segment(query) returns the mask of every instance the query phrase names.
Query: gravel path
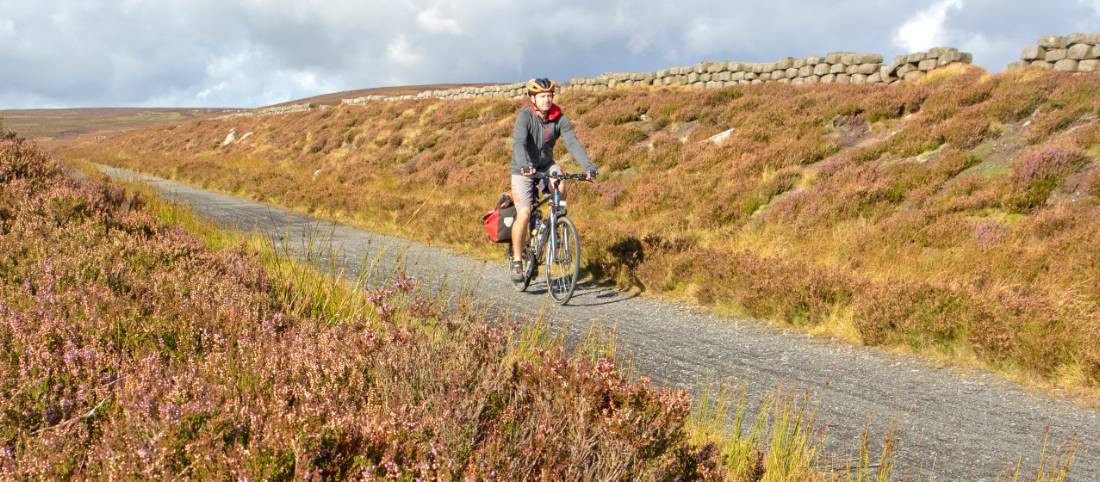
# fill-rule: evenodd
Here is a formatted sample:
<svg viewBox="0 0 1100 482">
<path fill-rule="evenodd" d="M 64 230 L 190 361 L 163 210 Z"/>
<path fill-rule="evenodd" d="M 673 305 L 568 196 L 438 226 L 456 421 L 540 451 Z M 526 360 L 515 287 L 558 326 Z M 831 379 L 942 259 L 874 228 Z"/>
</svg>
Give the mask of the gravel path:
<svg viewBox="0 0 1100 482">
<path fill-rule="evenodd" d="M 836 456 L 851 454 L 866 426 L 871 426 L 873 446 L 882 442 L 889 427 L 894 428 L 899 451 L 895 478 L 930 480 L 992 480 L 1021 455 L 1031 468 L 1036 465 L 1045 429 L 1049 428 L 1053 442 L 1065 443 L 1076 434 L 1079 446 L 1069 480 L 1100 481 L 1100 412 L 1030 392 L 983 374 L 963 376 L 954 371 L 932 368 L 916 359 L 781 331 L 752 321 L 717 317 L 686 306 L 627 295 L 603 288 L 581 286 L 568 306 L 549 305 L 542 286 L 536 281 L 529 294 L 513 292 L 503 263 L 489 263 L 454 254 L 446 250 L 331 223 L 290 211 L 103 166 L 102 171 L 118 179 L 143 180 L 171 199 L 190 204 L 197 214 L 224 226 L 264 232 L 283 239 L 300 240 L 308 233 L 318 233 L 344 251 L 350 272 L 357 273 L 362 261 L 383 251 L 384 266 L 391 266 L 402 252 L 407 272 L 421 281 L 440 279 L 452 290 L 473 289 L 478 299 L 505 307 L 520 316 L 546 313 L 552 329 L 575 341 L 594 324 L 615 326 L 618 350 L 632 361 L 636 369 L 660 385 L 685 388 L 695 395 L 716 382 L 747 387 L 752 405 L 776 387 L 810 391 L 818 406 L 818 424 L 827 428 L 826 451 Z"/>
</svg>

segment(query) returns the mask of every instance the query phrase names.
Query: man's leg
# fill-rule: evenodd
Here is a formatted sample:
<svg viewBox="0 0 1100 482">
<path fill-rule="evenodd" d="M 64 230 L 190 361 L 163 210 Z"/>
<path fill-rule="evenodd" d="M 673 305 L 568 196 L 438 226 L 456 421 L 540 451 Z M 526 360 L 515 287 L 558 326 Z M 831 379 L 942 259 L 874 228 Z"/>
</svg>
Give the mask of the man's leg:
<svg viewBox="0 0 1100 482">
<path fill-rule="evenodd" d="M 559 193 L 561 201 L 565 201 L 566 199 L 565 180 L 551 180 L 550 185 L 551 190 L 555 190 Z M 549 172 L 555 172 L 562 175 L 563 171 L 559 165 L 555 164 L 549 168 Z"/>
<path fill-rule="evenodd" d="M 512 198 L 517 210 L 517 215 L 512 228 L 512 261 L 521 260 L 523 248 L 526 244 L 528 232 L 527 228 L 532 210 L 531 202 L 534 196 L 535 183 L 531 177 L 517 175 L 511 175 Z"/>
<path fill-rule="evenodd" d="M 527 227 L 531 216 L 532 208 L 528 206 L 524 208 L 517 208 L 517 213 L 514 224 L 512 226 L 512 246 L 513 260 L 521 260 L 523 248 L 526 245 L 528 233 Z"/>
</svg>

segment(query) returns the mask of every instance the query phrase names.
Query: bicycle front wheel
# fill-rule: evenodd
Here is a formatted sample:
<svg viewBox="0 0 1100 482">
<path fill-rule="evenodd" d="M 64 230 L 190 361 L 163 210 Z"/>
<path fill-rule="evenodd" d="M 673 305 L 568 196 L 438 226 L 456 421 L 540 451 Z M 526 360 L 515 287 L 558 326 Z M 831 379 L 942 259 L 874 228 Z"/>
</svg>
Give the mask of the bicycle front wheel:
<svg viewBox="0 0 1100 482">
<path fill-rule="evenodd" d="M 548 236 L 543 252 L 547 263 L 546 276 L 547 291 L 552 300 L 556 303 L 562 305 L 569 301 L 574 292 L 579 275 L 580 259 L 580 240 L 574 225 L 568 218 L 562 217 L 557 220 L 553 236 Z"/>
</svg>

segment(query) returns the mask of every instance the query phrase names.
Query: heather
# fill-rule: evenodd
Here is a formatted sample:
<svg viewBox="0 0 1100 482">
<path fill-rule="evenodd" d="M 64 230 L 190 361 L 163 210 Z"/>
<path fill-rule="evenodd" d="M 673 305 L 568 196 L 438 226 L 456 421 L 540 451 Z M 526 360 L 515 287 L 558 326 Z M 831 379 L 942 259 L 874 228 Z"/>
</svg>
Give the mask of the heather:
<svg viewBox="0 0 1100 482">
<path fill-rule="evenodd" d="M 824 476 L 809 400 L 775 396 L 743 431 L 745 404 L 719 405 L 693 412 L 686 392 L 653 387 L 619 368 L 611 345 L 595 334 L 573 352 L 543 333 L 541 325 L 492 316 L 466 298 L 449 301 L 420 291 L 416 281 L 399 272 L 381 279 L 349 280 L 305 266 L 256 239 L 217 231 L 174 205 L 99 178 L 71 179 L 54 159 L 24 140 L 8 137 L 0 141 L 0 427 L 0 477 L 15 479 L 102 478 L 273 479 L 322 478 L 481 479 L 703 479 L 777 480 L 867 477 L 878 470 L 865 446 L 862 458 L 838 466 L 840 473 Z M 738 411 L 732 426 L 727 413 Z"/>
<path fill-rule="evenodd" d="M 711 90 L 623 90 L 563 95 L 560 101 L 601 170 L 599 183 L 579 186 L 571 210 L 584 238 L 587 271 L 595 278 L 654 294 L 697 302 L 727 312 L 778 321 L 865 344 L 919 352 L 1065 388 L 1091 390 L 1100 382 L 1100 228 L 1098 213 L 1100 130 L 1100 78 L 1030 70 L 991 75 L 973 67 L 939 71 L 920 82 L 888 87 L 868 85 L 750 86 Z M 519 103 L 503 100 L 379 102 L 303 114 L 210 120 L 139 131 L 67 149 L 63 155 L 128 167 L 319 214 L 380 231 L 499 257 L 484 241 L 476 219 L 506 185 L 511 127 Z M 225 145 L 222 141 L 232 128 L 241 140 Z M 708 140 L 731 129 L 725 141 Z"/>
<path fill-rule="evenodd" d="M 444 313 L 433 303 L 407 296 L 412 283 L 403 277 L 372 293 L 373 309 L 338 319 L 301 318 L 280 293 L 288 291 L 243 250 L 211 251 L 179 229 L 162 226 L 143 206 L 144 201 L 104 182 L 77 183 L 64 178 L 57 164 L 22 141 L 6 140 L 0 147 L 3 243 L 0 339 L 4 348 L 0 466 L 7 477 L 110 476 L 224 478 L 241 475 L 257 478 L 285 478 L 296 475 L 359 476 L 410 474 L 447 478 L 458 473 L 507 477 L 676 473 L 692 469 L 675 465 L 707 455 L 684 444 L 682 426 L 689 405 L 685 395 L 625 382 L 610 359 L 575 364 L 559 350 L 519 352 L 513 338 L 518 332 L 490 328 L 470 311 Z M 426 325 L 410 326 L 413 316 Z"/>
</svg>

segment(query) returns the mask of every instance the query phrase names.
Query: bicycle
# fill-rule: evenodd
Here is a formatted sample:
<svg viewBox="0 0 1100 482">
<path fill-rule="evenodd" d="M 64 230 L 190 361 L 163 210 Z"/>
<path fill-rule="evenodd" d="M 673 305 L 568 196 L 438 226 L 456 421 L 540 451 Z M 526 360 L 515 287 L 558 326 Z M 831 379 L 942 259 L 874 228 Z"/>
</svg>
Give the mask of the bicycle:
<svg viewBox="0 0 1100 482">
<path fill-rule="evenodd" d="M 523 281 L 513 281 L 514 288 L 523 293 L 537 276 L 537 266 L 545 260 L 547 292 L 550 298 L 559 305 L 565 305 L 573 295 L 579 274 L 580 260 L 580 241 L 574 224 L 567 216 L 566 208 L 560 197 L 558 190 L 554 189 L 551 196 L 544 196 L 534 203 L 530 221 L 533 234 L 529 237 L 521 258 L 523 277 Z M 533 177 L 537 179 L 560 180 L 591 180 L 586 174 L 561 174 L 553 172 L 550 173 L 536 173 Z M 540 207 L 549 203 L 550 207 L 549 223 L 543 219 Z M 511 260 L 511 249 L 509 245 L 507 259 Z"/>
</svg>

